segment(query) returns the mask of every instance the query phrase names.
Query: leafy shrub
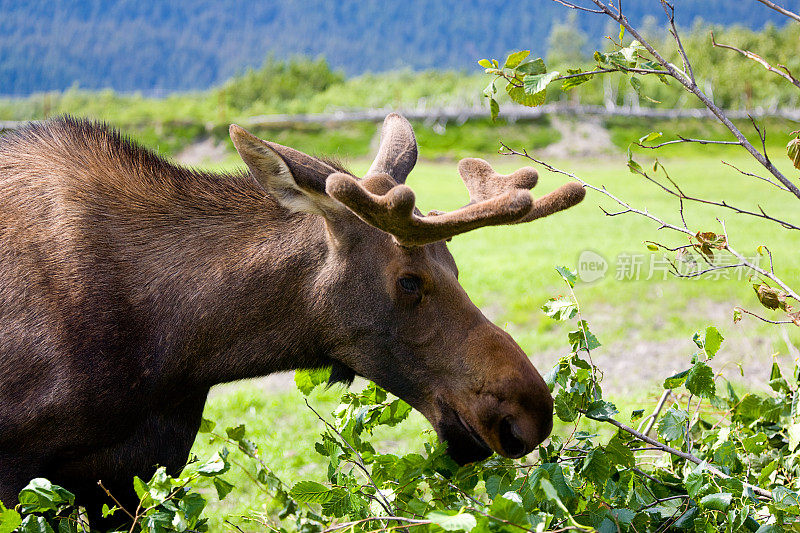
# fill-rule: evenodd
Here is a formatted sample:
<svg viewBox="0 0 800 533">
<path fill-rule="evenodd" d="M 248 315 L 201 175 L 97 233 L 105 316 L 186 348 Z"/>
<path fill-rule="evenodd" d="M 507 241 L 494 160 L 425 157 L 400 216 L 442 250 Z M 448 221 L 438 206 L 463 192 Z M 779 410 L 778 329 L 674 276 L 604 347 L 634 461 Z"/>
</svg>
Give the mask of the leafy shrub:
<svg viewBox="0 0 800 533">
<path fill-rule="evenodd" d="M 244 110 L 249 109 L 256 102 L 277 102 L 310 97 L 344 81 L 344 75 L 340 72 L 331 70 L 327 61 L 323 58 L 312 59 L 300 56 L 285 61 L 277 60 L 271 54 L 260 69 L 250 69 L 228 81 L 222 88 L 227 103 L 235 109 Z"/>
<path fill-rule="evenodd" d="M 575 274 L 563 267 L 558 268 L 570 294 L 550 299 L 542 308 L 553 320 L 574 324 L 567 333 L 569 351 L 545 377 L 555 395 L 555 413 L 569 430 L 540 446 L 538 460 L 512 460 L 494 456 L 480 463 L 459 467 L 446 454 L 446 444 L 428 443 L 421 452 L 402 455 L 378 452 L 369 441 L 372 431 L 381 425 L 395 426 L 405 419 L 412 408 L 371 383 L 361 392 L 346 392 L 329 421 L 316 412 L 324 429 L 314 449 L 327 460 L 326 484 L 305 479 L 287 487 L 260 459 L 257 445 L 248 439 L 243 425 L 216 432 L 214 423 L 204 419 L 201 429 L 220 449 L 206 462 L 193 461 L 179 478 L 171 478 L 160 468 L 150 481 L 133 480 L 141 502 L 138 509 L 105 508 L 107 513 L 131 514 L 145 532 L 207 531 L 202 513 L 209 490 L 223 500 L 235 487 L 224 478 L 231 467 L 243 468 L 255 484 L 273 499 L 275 512 L 269 516 L 251 516 L 246 519 L 264 530 L 314 533 L 339 530 L 372 531 L 405 528 L 416 531 L 469 531 L 474 533 L 564 530 L 612 532 L 685 530 L 706 531 L 778 531 L 800 525 L 800 416 L 799 367 L 788 380 L 774 364 L 770 373 L 771 394 L 741 393 L 712 369 L 713 360 L 725 339 L 713 325 L 693 336 L 697 350 L 689 356 L 685 370 L 665 379 L 662 400 L 648 417 L 645 409 L 634 410 L 623 423 L 614 404 L 604 399 L 601 388 L 602 372 L 592 363 L 591 352 L 601 345 L 583 318 L 574 291 Z M 15 510 L 0 507 L 0 531 L 81 531 L 80 518 L 71 493 L 39 478 L 23 490 Z M 327 381 L 328 371 L 297 372 L 296 385 L 306 395 Z M 658 437 L 648 436 L 652 427 Z"/>
</svg>

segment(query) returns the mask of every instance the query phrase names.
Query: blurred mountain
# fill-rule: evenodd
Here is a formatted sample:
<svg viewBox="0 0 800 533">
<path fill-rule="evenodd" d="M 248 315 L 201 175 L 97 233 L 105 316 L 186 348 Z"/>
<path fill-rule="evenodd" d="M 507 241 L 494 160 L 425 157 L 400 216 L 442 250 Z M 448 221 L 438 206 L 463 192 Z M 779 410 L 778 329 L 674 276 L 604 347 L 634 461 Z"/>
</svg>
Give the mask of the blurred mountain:
<svg viewBox="0 0 800 533">
<path fill-rule="evenodd" d="M 551 0 L 400 0 L 283 0 L 277 1 L 197 0 L 0 0 L 0 94 L 21 95 L 39 91 L 60 90 L 72 87 L 155 93 L 209 88 L 250 66 L 260 65 L 270 52 L 279 57 L 296 54 L 326 57 L 332 66 L 350 75 L 401 68 L 477 69 L 476 60 L 482 57 L 498 57 L 514 49 L 527 48 L 544 55 L 551 24 L 566 20 L 569 10 Z M 783 24 L 786 19 L 753 0 L 674 0 L 678 24 L 687 28 L 698 20 L 727 25 L 738 24 L 757 29 L 770 22 Z M 648 27 L 661 27 L 666 19 L 658 0 L 626 0 L 623 5 L 629 19 L 641 24 L 648 15 L 657 17 Z M 589 46 L 602 46 L 601 37 L 618 33 L 604 16 L 581 13 L 576 22 L 589 36 Z M 800 0 L 782 2 L 787 8 L 800 8 Z"/>
</svg>

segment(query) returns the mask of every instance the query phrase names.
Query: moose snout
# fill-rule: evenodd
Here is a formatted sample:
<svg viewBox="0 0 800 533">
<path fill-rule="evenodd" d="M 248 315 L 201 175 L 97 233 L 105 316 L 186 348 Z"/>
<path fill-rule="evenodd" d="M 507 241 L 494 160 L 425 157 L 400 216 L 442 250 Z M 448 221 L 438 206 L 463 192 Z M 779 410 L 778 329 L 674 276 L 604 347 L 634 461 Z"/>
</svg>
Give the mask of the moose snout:
<svg viewBox="0 0 800 533">
<path fill-rule="evenodd" d="M 470 358 L 473 362 L 482 361 L 480 365 L 472 366 L 483 374 L 479 397 L 473 404 L 475 418 L 479 421 L 477 425 L 481 437 L 496 453 L 511 458 L 519 458 L 529 453 L 549 436 L 553 427 L 553 399 L 545 382 L 523 351 L 506 332 L 487 321 L 471 335 Z"/>
<path fill-rule="evenodd" d="M 501 449 L 496 451 L 502 455 L 511 458 L 520 458 L 531 452 L 550 435 L 553 425 L 552 402 L 548 410 L 546 406 L 527 416 L 507 416 L 501 420 L 498 426 L 497 435 L 498 442 Z"/>
</svg>

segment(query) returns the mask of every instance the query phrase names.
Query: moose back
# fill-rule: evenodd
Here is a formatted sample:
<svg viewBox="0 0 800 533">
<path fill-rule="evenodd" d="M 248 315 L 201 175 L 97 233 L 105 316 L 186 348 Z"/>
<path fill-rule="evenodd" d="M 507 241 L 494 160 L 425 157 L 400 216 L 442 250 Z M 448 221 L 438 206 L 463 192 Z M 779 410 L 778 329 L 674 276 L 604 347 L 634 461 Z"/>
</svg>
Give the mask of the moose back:
<svg viewBox="0 0 800 533">
<path fill-rule="evenodd" d="M 124 502 L 133 497 L 132 476 L 148 477 L 161 464 L 175 472 L 185 463 L 200 423 L 207 392 L 214 384 L 291 369 L 332 367 L 332 380 L 351 381 L 354 375 L 364 376 L 409 402 L 429 420 L 460 464 L 485 458 L 493 451 L 508 457 L 522 457 L 548 436 L 552 426 L 552 397 L 538 372 L 511 337 L 484 317 L 459 285 L 457 267 L 445 244 L 453 236 L 483 226 L 527 222 L 575 205 L 585 196 L 582 186 L 571 182 L 534 202 L 529 191 L 538 177 L 530 167 L 502 177 L 480 159 L 464 159 L 457 167 L 471 195 L 469 204 L 452 212 L 419 213 L 412 190 L 403 183 L 417 160 L 417 145 L 409 122 L 394 113 L 385 120 L 379 152 L 362 180 L 333 163 L 257 138 L 235 125 L 230 136 L 248 169 L 233 174 L 216 174 L 176 167 L 104 126 L 66 117 L 30 125 L 0 139 L 0 500 L 13 505 L 18 491 L 33 477 L 45 477 L 72 490 L 94 517 L 103 501 L 98 479 Z"/>
</svg>

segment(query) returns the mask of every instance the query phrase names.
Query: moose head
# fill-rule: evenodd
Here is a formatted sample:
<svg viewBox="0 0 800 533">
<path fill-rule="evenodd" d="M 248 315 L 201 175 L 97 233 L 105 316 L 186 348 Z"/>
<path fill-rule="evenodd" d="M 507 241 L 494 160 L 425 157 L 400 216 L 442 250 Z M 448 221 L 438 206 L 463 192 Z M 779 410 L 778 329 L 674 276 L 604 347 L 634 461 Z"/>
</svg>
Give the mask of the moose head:
<svg viewBox="0 0 800 533">
<path fill-rule="evenodd" d="M 457 168 L 468 190 L 471 202 L 456 211 L 422 214 L 415 206 L 415 194 L 404 182 L 417 161 L 417 144 L 409 121 L 394 113 L 384 121 L 378 154 L 364 178 L 359 179 L 319 159 L 277 144 L 263 141 L 234 124 L 229 130 L 234 145 L 256 180 L 284 209 L 309 215 L 324 227 L 316 252 L 321 256 L 307 296 L 301 296 L 323 339 L 333 380 L 350 381 L 354 375 L 363 375 L 408 402 L 431 422 L 441 440 L 448 442 L 448 453 L 461 464 L 483 459 L 494 451 L 512 459 L 525 455 L 546 438 L 552 429 L 553 401 L 544 380 L 511 336 L 488 320 L 471 301 L 458 281 L 458 269 L 445 243 L 454 236 L 484 226 L 530 222 L 575 205 L 584 198 L 584 190 L 579 183 L 569 183 L 534 202 L 529 191 L 539 179 L 535 169 L 526 166 L 507 176 L 497 174 L 485 160 L 464 158 Z"/>
</svg>

